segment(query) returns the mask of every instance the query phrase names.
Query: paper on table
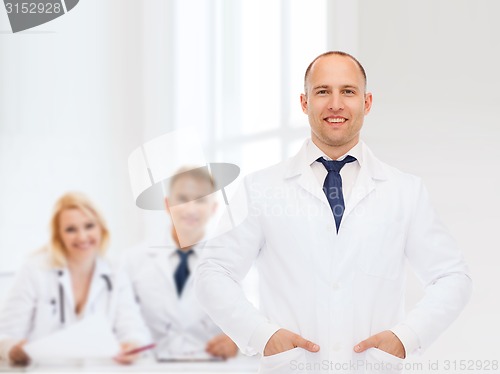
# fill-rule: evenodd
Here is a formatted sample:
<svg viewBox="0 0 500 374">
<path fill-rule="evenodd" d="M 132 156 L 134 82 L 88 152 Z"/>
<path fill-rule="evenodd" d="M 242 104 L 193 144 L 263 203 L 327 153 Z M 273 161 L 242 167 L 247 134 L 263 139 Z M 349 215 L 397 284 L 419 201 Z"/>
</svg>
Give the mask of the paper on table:
<svg viewBox="0 0 500 374">
<path fill-rule="evenodd" d="M 103 314 L 97 313 L 86 317 L 80 321 L 60 331 L 25 345 L 24 348 L 28 355 L 34 360 L 49 359 L 74 359 L 97 358 L 110 358 L 118 354 L 120 350 L 119 344 L 106 317 Z"/>
<path fill-rule="evenodd" d="M 215 357 L 203 351 L 199 352 L 183 353 L 159 352 L 156 353 L 156 358 L 158 362 L 174 362 L 178 361 L 185 362 L 210 361 L 219 361 L 223 359 Z"/>
</svg>

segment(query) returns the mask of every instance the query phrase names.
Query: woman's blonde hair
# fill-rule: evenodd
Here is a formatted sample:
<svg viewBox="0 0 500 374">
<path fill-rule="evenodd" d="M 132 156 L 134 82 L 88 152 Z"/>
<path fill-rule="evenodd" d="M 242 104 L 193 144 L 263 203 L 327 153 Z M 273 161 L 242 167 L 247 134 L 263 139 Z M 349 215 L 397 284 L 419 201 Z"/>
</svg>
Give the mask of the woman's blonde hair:
<svg viewBox="0 0 500 374">
<path fill-rule="evenodd" d="M 105 254 L 109 241 L 109 230 L 103 217 L 96 207 L 84 194 L 77 192 L 68 192 L 59 198 L 55 204 L 50 223 L 50 229 L 51 233 L 50 242 L 48 248 L 53 266 L 58 267 L 62 267 L 66 266 L 67 262 L 66 250 L 60 236 L 60 216 L 63 211 L 69 209 L 77 209 L 89 217 L 94 218 L 101 229 L 101 241 L 98 254 L 102 256 Z"/>
</svg>

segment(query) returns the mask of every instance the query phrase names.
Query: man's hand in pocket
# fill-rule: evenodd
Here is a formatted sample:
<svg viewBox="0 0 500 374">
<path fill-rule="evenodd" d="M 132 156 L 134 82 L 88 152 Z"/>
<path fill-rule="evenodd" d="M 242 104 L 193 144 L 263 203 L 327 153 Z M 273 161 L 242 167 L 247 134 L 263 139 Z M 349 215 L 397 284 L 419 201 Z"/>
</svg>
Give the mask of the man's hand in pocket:
<svg viewBox="0 0 500 374">
<path fill-rule="evenodd" d="M 268 341 L 264 350 L 264 356 L 271 356 L 277 354 L 299 347 L 311 352 L 318 352 L 320 348 L 317 344 L 307 340 L 300 336 L 290 331 L 284 329 L 280 329 L 274 334 L 271 337 Z"/>
<path fill-rule="evenodd" d="M 402 343 L 396 335 L 390 330 L 386 330 L 370 337 L 367 339 L 361 342 L 354 347 L 354 352 L 360 353 L 370 348 L 376 348 L 399 358 L 404 359 L 406 355 L 405 349 Z"/>
</svg>

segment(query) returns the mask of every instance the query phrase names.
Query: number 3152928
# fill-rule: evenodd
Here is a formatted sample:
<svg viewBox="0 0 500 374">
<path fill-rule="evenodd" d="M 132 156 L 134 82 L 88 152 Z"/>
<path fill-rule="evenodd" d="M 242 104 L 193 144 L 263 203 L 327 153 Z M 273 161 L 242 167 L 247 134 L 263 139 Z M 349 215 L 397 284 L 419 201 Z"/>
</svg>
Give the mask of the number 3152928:
<svg viewBox="0 0 500 374">
<path fill-rule="evenodd" d="M 6 9 L 8 14 L 14 13 L 19 14 L 38 14 L 42 13 L 47 14 L 57 14 L 63 12 L 62 7 L 61 9 L 61 4 L 57 3 L 56 4 L 50 3 L 31 3 L 28 2 L 24 3 L 5 3 Z"/>
</svg>

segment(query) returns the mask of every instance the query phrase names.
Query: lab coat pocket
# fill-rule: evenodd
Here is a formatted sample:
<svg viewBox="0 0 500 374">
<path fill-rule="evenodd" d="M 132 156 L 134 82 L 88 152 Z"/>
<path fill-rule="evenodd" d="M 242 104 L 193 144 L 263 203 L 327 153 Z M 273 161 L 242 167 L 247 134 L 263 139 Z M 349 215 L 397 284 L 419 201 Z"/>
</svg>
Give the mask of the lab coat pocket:
<svg viewBox="0 0 500 374">
<path fill-rule="evenodd" d="M 366 373 L 379 374 L 391 374 L 402 373 L 404 365 L 404 360 L 397 357 L 382 350 L 375 348 L 371 348 L 366 351 Z"/>
<path fill-rule="evenodd" d="M 44 299 L 38 301 L 36 307 L 35 318 L 39 321 L 43 321 L 43 324 L 51 324 L 60 323 L 61 318 L 61 309 L 59 304 L 59 300 L 56 298 L 52 298 L 48 300 Z M 47 321 L 53 322 L 51 323 Z"/>
<path fill-rule="evenodd" d="M 293 349 L 274 355 L 262 357 L 258 374 L 288 374 L 292 372 L 295 373 L 305 373 L 305 369 L 300 369 L 305 366 L 306 355 L 304 349 L 300 348 L 293 348 Z"/>
<path fill-rule="evenodd" d="M 405 234 L 403 225 L 397 222 L 385 222 L 369 223 L 366 230 L 359 236 L 360 242 L 359 263 L 361 271 L 369 275 L 391 280 L 394 280 L 398 278 L 404 266 L 404 254 Z"/>
</svg>

